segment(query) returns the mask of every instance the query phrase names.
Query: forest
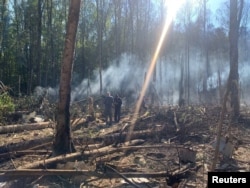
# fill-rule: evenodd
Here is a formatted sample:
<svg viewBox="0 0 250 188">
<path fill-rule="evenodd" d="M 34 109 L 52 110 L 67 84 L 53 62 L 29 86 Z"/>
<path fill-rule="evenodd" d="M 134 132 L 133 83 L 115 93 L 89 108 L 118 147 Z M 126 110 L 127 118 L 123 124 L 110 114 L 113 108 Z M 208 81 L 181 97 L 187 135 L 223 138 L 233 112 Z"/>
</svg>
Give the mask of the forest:
<svg viewBox="0 0 250 188">
<path fill-rule="evenodd" d="M 14 187 L 22 184 L 26 187 L 39 187 L 38 183 L 50 187 L 105 187 L 109 186 L 122 187 L 203 187 L 207 179 L 204 174 L 208 171 L 233 171 L 244 170 L 249 171 L 249 154 L 250 132 L 249 127 L 250 57 L 249 51 L 250 45 L 250 2 L 243 0 L 186 0 L 175 2 L 164 0 L 3 0 L 0 4 L 0 132 L 0 167 L 0 186 Z M 121 121 L 108 126 L 105 121 L 105 114 L 103 100 L 107 92 L 122 97 L 122 110 Z M 145 96 L 147 106 L 144 110 L 140 108 Z M 94 116 L 90 111 L 91 107 L 95 111 Z M 55 179 L 45 179 L 50 176 Z"/>
<path fill-rule="evenodd" d="M 138 92 L 144 79 L 144 75 L 155 51 L 168 11 L 164 0 L 153 1 L 149 0 L 144 1 L 140 0 L 133 1 L 129 0 L 112 1 L 84 0 L 81 8 L 75 46 L 72 86 L 73 93 L 72 98 L 82 98 L 88 91 L 94 93 L 101 93 L 105 90 L 133 90 Z M 192 103 L 212 101 L 210 99 L 205 101 L 199 97 L 199 93 L 212 92 L 225 83 L 228 77 L 229 69 L 229 1 L 219 1 L 219 9 L 213 11 L 208 1 L 196 1 L 187 1 L 178 12 L 175 19 L 171 25 L 164 40 L 154 73 L 154 81 L 158 92 L 164 93 L 164 100 L 175 104 L 179 97 L 179 85 L 181 78 L 181 69 L 183 73 L 183 93 L 186 100 Z M 0 34 L 1 50 L 0 63 L 1 67 L 0 80 L 7 86 L 11 88 L 11 95 L 31 95 L 38 86 L 54 90 L 58 89 L 68 10 L 69 1 L 38 0 L 34 1 L 18 0 L 1 1 L 1 25 Z M 243 8 L 242 17 L 240 21 L 239 38 L 239 80 L 241 88 L 241 95 L 244 101 L 247 101 L 247 97 L 249 61 L 249 22 L 248 18 L 249 2 L 246 1 Z M 100 70 L 102 75 L 102 80 L 100 80 Z"/>
</svg>

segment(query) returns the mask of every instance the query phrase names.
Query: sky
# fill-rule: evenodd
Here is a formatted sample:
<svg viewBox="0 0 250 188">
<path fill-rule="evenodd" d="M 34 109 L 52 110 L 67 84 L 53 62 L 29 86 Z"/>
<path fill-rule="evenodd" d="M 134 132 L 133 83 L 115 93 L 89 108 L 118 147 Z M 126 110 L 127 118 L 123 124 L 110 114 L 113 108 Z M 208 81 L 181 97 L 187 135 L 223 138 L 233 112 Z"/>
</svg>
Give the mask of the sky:
<svg viewBox="0 0 250 188">
<path fill-rule="evenodd" d="M 211 10 L 213 15 L 212 16 L 213 20 L 213 24 L 215 25 L 219 25 L 218 21 L 216 19 L 216 12 L 220 7 L 221 9 L 221 7 L 225 2 L 225 0 L 208 0 L 208 4 L 207 5 L 210 10 Z"/>
<path fill-rule="evenodd" d="M 213 12 L 217 12 L 216 11 L 221 5 L 222 4 L 226 1 L 224 0 L 208 0 L 208 3 L 209 9 L 210 7 Z"/>
</svg>

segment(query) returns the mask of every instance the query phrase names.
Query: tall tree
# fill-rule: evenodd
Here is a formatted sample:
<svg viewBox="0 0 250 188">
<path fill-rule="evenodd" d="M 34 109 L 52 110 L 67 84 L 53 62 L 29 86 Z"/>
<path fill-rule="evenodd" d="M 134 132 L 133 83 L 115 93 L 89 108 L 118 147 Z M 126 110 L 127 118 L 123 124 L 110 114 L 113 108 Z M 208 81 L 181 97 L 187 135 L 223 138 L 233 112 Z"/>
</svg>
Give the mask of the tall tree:
<svg viewBox="0 0 250 188">
<path fill-rule="evenodd" d="M 0 4 L 0 64 L 1 68 L 0 73 L 0 78 L 2 79 L 6 74 L 6 69 L 5 71 L 6 64 L 4 67 L 4 63 L 7 61 L 6 58 L 7 44 L 8 36 L 7 38 L 8 31 L 7 33 L 8 23 L 8 14 L 7 7 L 8 5 L 6 0 L 2 0 Z"/>
<path fill-rule="evenodd" d="M 205 58 L 205 67 L 203 82 L 203 86 L 204 98 L 207 99 L 207 82 L 209 75 L 209 64 L 208 49 L 207 45 L 208 41 L 207 36 L 207 7 L 206 9 L 207 5 L 207 0 L 203 0 L 203 51 Z M 207 100 L 206 102 L 208 102 Z"/>
<path fill-rule="evenodd" d="M 129 52 L 133 54 L 135 50 L 135 24 L 136 26 L 134 16 L 136 11 L 135 10 L 135 3 L 137 3 L 137 1 L 128 0 L 128 11 L 126 8 L 126 16 L 128 17 L 127 19 L 127 23 L 123 23 L 128 25 L 128 27 L 124 27 L 123 41 L 126 41 L 125 37 L 127 36 L 131 36 L 129 37 L 131 41 L 130 40 L 128 44 L 128 42 L 124 42 L 124 50 Z"/>
<path fill-rule="evenodd" d="M 233 119 L 235 120 L 238 118 L 240 109 L 239 100 L 239 83 L 238 62 L 238 48 L 239 30 L 243 7 L 244 0 L 240 0 L 238 1 L 234 0 L 230 0 L 230 20 L 229 37 L 229 41 L 230 47 L 229 51 L 230 57 L 230 70 L 228 82 L 228 89 L 230 93 L 231 100 L 232 114 Z"/>
<path fill-rule="evenodd" d="M 37 82 L 35 82 L 39 85 L 41 85 L 41 44 L 42 28 L 42 1 L 40 0 L 38 0 L 37 7 L 37 14 L 38 12 L 37 19 L 37 30 L 36 37 L 37 35 L 36 42 L 36 57 L 35 61 L 37 64 Z"/>
<path fill-rule="evenodd" d="M 56 132 L 55 139 L 53 145 L 53 154 L 58 155 L 67 153 L 71 152 L 75 150 L 73 144 L 71 140 L 70 117 L 69 106 L 70 108 L 71 88 L 71 76 L 73 64 L 74 51 L 75 47 L 75 41 L 78 23 L 79 18 L 80 6 L 81 0 L 71 0 L 69 9 L 68 20 L 66 30 L 66 35 L 65 44 L 61 69 L 60 83 L 59 96 L 59 101 L 57 121 L 56 128 Z"/>
<path fill-rule="evenodd" d="M 187 2 L 186 5 L 186 20 L 185 25 L 186 29 L 185 38 L 185 63 L 186 61 L 185 68 L 186 73 L 185 84 L 183 85 L 187 86 L 185 88 L 185 97 L 187 101 L 188 106 L 190 102 L 190 41 L 191 19 L 191 9 L 190 2 Z"/>
<path fill-rule="evenodd" d="M 102 74 L 103 64 L 102 60 L 103 50 L 103 19 L 103 8 L 102 10 L 103 4 L 103 0 L 96 0 L 97 8 L 97 39 L 97 51 L 98 55 L 99 69 L 100 88 L 100 94 L 102 94 L 103 86 Z"/>
<path fill-rule="evenodd" d="M 118 2 L 120 1 L 114 1 L 114 7 L 115 5 L 114 10 L 115 8 L 114 15 L 115 13 L 114 17 L 115 21 L 114 25 L 115 29 L 115 53 L 116 59 L 117 57 L 116 64 L 119 65 L 119 58 L 118 60 L 117 56 L 118 58 L 121 50 L 120 48 L 121 44 L 121 31 L 120 27 L 121 28 L 120 24 L 121 20 L 121 3 Z"/>
<path fill-rule="evenodd" d="M 46 0 L 46 17 L 47 15 L 46 21 L 47 19 L 46 26 L 47 38 L 44 40 L 46 40 L 46 44 L 47 48 L 46 47 L 45 53 L 47 54 L 45 59 L 44 68 L 44 85 L 46 86 L 48 85 L 48 81 L 49 73 L 52 71 L 49 71 L 50 69 L 51 64 L 54 64 L 54 47 L 52 27 L 52 10 L 53 4 L 51 0 Z M 55 75 L 54 73 L 53 75 Z"/>
<path fill-rule="evenodd" d="M 238 84 L 239 80 L 238 65 L 238 44 L 239 30 L 240 22 L 242 14 L 244 0 L 240 0 L 238 4 L 238 1 L 234 0 L 230 0 L 230 26 L 229 35 L 230 51 L 229 49 L 230 55 L 230 69 L 227 88 L 224 97 L 222 107 L 222 111 L 221 111 L 219 123 L 217 127 L 217 134 L 216 139 L 215 152 L 213 161 L 211 169 L 213 172 L 216 166 L 219 154 L 220 141 L 221 137 L 222 129 L 222 124 L 225 113 L 226 105 L 228 98 L 229 94 L 231 99 L 232 114 L 232 118 L 233 120 L 237 120 L 239 115 L 239 91 Z"/>
</svg>

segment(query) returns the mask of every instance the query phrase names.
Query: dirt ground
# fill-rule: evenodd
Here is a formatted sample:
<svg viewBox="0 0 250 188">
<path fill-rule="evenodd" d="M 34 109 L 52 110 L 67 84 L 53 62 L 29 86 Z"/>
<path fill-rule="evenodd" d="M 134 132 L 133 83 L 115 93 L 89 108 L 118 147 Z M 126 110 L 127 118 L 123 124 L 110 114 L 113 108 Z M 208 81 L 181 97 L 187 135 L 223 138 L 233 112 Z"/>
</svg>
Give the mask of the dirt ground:
<svg viewBox="0 0 250 188">
<path fill-rule="evenodd" d="M 44 174 L 34 175 L 34 171 L 25 172 L 16 176 L 8 175 L 7 171 L 14 170 L 19 170 L 28 165 L 38 161 L 43 161 L 51 157 L 51 151 L 52 139 L 54 135 L 54 121 L 50 125 L 38 130 L 31 130 L 25 129 L 21 131 L 13 131 L 0 134 L 0 188 L 25 187 L 47 187 L 51 188 L 72 187 L 99 187 L 157 187 L 161 188 L 168 187 L 196 187 L 200 188 L 207 186 L 207 173 L 211 168 L 214 156 L 214 150 L 217 126 L 219 120 L 220 108 L 215 106 L 192 106 L 180 108 L 172 106 L 165 106 L 157 108 L 150 108 L 146 111 L 140 113 L 133 129 L 134 135 L 131 140 L 135 140 L 135 145 L 125 145 L 126 137 L 131 127 L 132 111 L 126 110 L 123 111 L 121 121 L 109 127 L 105 125 L 101 116 L 97 117 L 95 121 L 86 121 L 87 117 L 85 113 L 71 119 L 77 118 L 82 120 L 78 122 L 74 121 L 74 128 L 72 132 L 73 136 L 73 141 L 77 151 L 84 152 L 79 156 L 55 163 L 51 166 L 45 166 L 33 169 L 38 171 L 42 168 Z M 250 110 L 246 106 L 241 113 L 242 115 L 237 123 L 230 123 L 228 114 L 225 116 L 220 147 L 220 156 L 216 167 L 216 171 L 237 171 L 244 172 L 250 170 Z M 47 169 L 65 171 L 58 175 L 56 174 L 50 175 L 45 173 Z M 92 155 L 85 155 L 85 152 L 90 152 L 97 149 L 100 151 Z M 75 174 L 71 171 L 87 171 L 91 175 L 77 173 Z M 101 150 L 106 146 L 105 153 Z M 29 143 L 34 140 L 32 147 Z M 18 123 L 21 127 L 23 123 Z M 67 174 L 67 170 L 72 170 Z M 25 124 L 33 124 L 29 122 Z"/>
</svg>

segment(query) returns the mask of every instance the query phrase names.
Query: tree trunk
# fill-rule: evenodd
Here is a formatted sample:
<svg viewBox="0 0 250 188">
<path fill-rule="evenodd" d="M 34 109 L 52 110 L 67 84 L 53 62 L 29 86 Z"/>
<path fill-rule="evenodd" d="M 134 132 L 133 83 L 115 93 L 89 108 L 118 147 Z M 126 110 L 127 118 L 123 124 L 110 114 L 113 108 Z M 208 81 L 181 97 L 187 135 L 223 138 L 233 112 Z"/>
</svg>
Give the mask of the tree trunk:
<svg viewBox="0 0 250 188">
<path fill-rule="evenodd" d="M 6 158 L 6 154 L 10 154 L 8 155 L 9 157 L 11 153 L 14 152 L 29 149 L 31 150 L 32 149 L 35 147 L 37 148 L 38 147 L 46 145 L 50 145 L 50 144 L 52 141 L 53 137 L 52 135 L 48 135 L 47 137 L 38 138 L 30 140 L 18 142 L 19 143 L 12 143 L 0 146 L 0 158 L 1 160 L 3 156 L 5 160 L 10 158 Z"/>
<path fill-rule="evenodd" d="M 2 126 L 0 126 L 0 134 L 13 133 L 21 132 L 29 130 L 37 130 L 44 129 L 50 127 L 52 128 L 54 126 L 50 123 L 52 122 L 42 122 L 38 123 L 33 123 L 17 124 Z"/>
<path fill-rule="evenodd" d="M 120 30 L 121 26 L 120 28 L 121 14 L 121 3 L 120 5 L 119 1 L 114 1 L 115 11 L 115 19 L 114 17 L 115 23 L 115 27 L 114 25 L 115 29 L 115 57 L 117 58 L 116 63 L 118 67 L 119 64 L 119 58 L 118 58 L 120 54 L 121 37 Z"/>
<path fill-rule="evenodd" d="M 238 62 L 238 44 L 239 32 L 239 28 L 241 17 L 243 6 L 243 0 L 241 0 L 240 5 L 238 10 L 238 2 L 234 0 L 230 0 L 230 28 L 229 33 L 230 53 L 230 64 L 229 83 L 228 88 L 230 92 L 231 102 L 231 106 L 233 110 L 232 115 L 233 120 L 237 120 L 239 116 L 240 107 L 239 103 L 239 83 Z"/>
<path fill-rule="evenodd" d="M 66 37 L 61 70 L 59 98 L 58 114 L 56 127 L 56 131 L 55 140 L 53 144 L 53 155 L 58 155 L 68 153 L 74 151 L 74 147 L 71 140 L 70 118 L 70 114 L 69 110 L 70 104 L 71 81 L 71 77 L 73 62 L 76 33 L 78 24 L 80 8 L 80 0 L 71 0 L 69 10 L 68 21 L 66 31 Z"/>
<path fill-rule="evenodd" d="M 103 87 L 102 72 L 103 67 L 102 58 L 102 44 L 103 32 L 102 34 L 103 30 L 103 23 L 102 19 L 103 17 L 102 8 L 101 10 L 103 3 L 104 2 L 97 0 L 96 0 L 97 8 L 97 19 L 98 27 L 97 25 L 98 29 L 97 28 L 98 36 L 98 55 L 99 69 L 100 88 L 100 94 L 102 94 Z"/>
<path fill-rule="evenodd" d="M 186 37 L 185 42 L 185 73 L 184 72 L 185 76 L 184 82 L 185 91 L 184 89 L 185 99 L 188 106 L 190 102 L 190 38 L 189 40 L 190 34 L 190 29 L 188 25 L 186 26 L 185 37 Z M 187 20 L 188 18 L 188 23 L 191 23 L 190 18 L 190 10 L 186 10 L 188 11 Z"/>
<path fill-rule="evenodd" d="M 203 53 L 205 62 L 205 66 L 203 82 L 203 90 L 204 98 L 206 103 L 211 101 L 207 98 L 208 96 L 208 89 L 207 82 L 209 75 L 210 71 L 209 70 L 210 65 L 209 64 L 208 47 L 208 43 L 207 30 L 207 16 L 206 11 L 207 13 L 207 6 L 206 8 L 207 3 L 206 0 L 203 0 L 203 5 L 204 7 L 203 12 L 204 16 L 203 21 L 203 45 L 204 45 L 203 49 Z"/>
<path fill-rule="evenodd" d="M 57 156 L 52 158 L 39 160 L 34 162 L 35 163 L 30 163 L 23 166 L 19 166 L 18 169 L 32 169 L 42 167 L 50 164 L 55 163 L 61 162 L 67 160 L 75 159 L 81 156 L 93 157 L 97 157 L 104 156 L 108 154 L 110 154 L 121 151 L 126 150 L 126 149 L 129 150 L 129 148 L 123 149 L 113 147 L 113 145 L 109 145 L 101 148 L 90 150 L 92 151 L 85 151 L 83 152 L 81 151 L 69 154 Z M 132 140 L 123 144 L 126 146 L 132 146 L 134 145 L 141 144 L 145 141 L 144 140 L 136 139 L 137 140 Z"/>
<path fill-rule="evenodd" d="M 180 66 L 182 67 L 180 67 L 181 69 L 179 84 L 179 100 L 178 102 L 179 106 L 184 106 L 184 85 L 183 87 L 184 79 L 184 65 L 182 61 Z"/>
<path fill-rule="evenodd" d="M 37 56 L 36 55 L 37 71 L 37 82 L 35 82 L 39 85 L 41 85 L 41 43 L 42 27 L 42 1 L 40 0 L 38 0 L 37 8 L 38 14 L 37 36 L 36 48 L 36 52 Z"/>
<path fill-rule="evenodd" d="M 20 169 L 16 170 L 1 170 L 0 172 L 1 172 L 0 176 L 1 180 L 8 181 L 14 180 L 19 178 L 39 176 L 68 176 L 73 177 L 71 176 L 93 177 L 98 177 L 98 179 L 109 179 L 125 177 L 130 178 L 137 178 L 135 177 L 142 178 L 158 178 L 163 177 L 161 178 L 166 178 L 167 174 L 166 171 L 152 172 L 125 172 L 119 173 L 110 171 L 103 173 L 98 172 L 96 171 L 84 170 L 58 169 L 45 169 L 47 170 L 41 169 Z M 130 171 L 133 171 L 132 167 Z M 182 172 L 178 172 L 179 174 Z"/>
<path fill-rule="evenodd" d="M 226 103 L 228 99 L 229 94 L 231 99 L 231 104 L 233 111 L 232 117 L 234 121 L 235 120 L 238 119 L 239 113 L 239 100 L 238 81 L 239 77 L 238 70 L 238 41 L 239 25 L 241 17 L 243 6 L 243 0 L 241 0 L 240 8 L 238 11 L 238 2 L 234 0 L 230 0 L 230 28 L 229 32 L 230 52 L 230 71 L 228 81 L 228 83 L 224 97 L 222 107 L 222 111 L 221 111 L 219 123 L 217 127 L 217 131 L 215 151 L 214 157 L 211 169 L 211 172 L 215 170 L 219 154 L 219 149 L 221 137 L 223 121 L 226 109 Z"/>
</svg>

